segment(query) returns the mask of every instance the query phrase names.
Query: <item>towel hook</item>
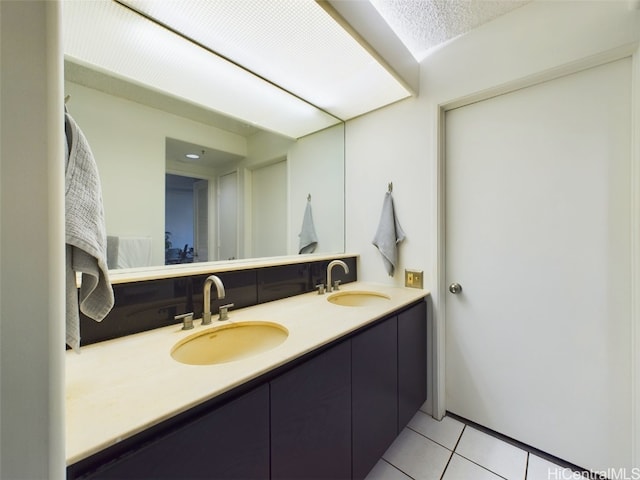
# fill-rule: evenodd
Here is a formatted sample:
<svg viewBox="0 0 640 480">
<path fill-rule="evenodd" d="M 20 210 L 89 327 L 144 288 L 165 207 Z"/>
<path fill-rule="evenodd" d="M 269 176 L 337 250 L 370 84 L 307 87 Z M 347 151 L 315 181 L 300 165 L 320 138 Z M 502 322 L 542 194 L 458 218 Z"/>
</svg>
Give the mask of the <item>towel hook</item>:
<svg viewBox="0 0 640 480">
<path fill-rule="evenodd" d="M 393 190 L 393 184 L 394 183 L 390 182 L 388 184 L 388 193 L 391 193 Z"/>
<path fill-rule="evenodd" d="M 310 203 L 311 199 L 311 194 L 308 194 L 307 198 L 307 202 L 308 200 Z"/>
</svg>

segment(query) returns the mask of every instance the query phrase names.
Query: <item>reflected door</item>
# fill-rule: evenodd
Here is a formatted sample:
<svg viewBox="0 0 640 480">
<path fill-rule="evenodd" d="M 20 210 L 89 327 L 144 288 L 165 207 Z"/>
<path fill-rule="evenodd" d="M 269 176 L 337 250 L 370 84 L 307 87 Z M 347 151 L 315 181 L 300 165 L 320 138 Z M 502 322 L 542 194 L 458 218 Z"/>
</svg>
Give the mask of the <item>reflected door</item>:
<svg viewBox="0 0 640 480">
<path fill-rule="evenodd" d="M 217 260 L 230 260 L 238 258 L 238 230 L 237 226 L 238 200 L 238 173 L 236 171 L 218 177 L 218 226 L 217 230 L 218 242 L 218 256 Z"/>
<path fill-rule="evenodd" d="M 286 159 L 277 163 L 253 170 L 252 175 L 252 256 L 257 257 L 287 255 L 287 168 Z"/>
</svg>

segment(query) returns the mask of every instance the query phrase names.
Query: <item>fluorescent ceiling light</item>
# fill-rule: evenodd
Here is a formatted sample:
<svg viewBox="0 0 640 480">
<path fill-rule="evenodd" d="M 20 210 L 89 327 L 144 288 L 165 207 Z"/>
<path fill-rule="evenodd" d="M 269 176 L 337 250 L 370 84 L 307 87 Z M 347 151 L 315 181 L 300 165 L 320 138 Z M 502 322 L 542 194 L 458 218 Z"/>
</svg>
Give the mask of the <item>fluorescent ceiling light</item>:
<svg viewBox="0 0 640 480">
<path fill-rule="evenodd" d="M 358 116 L 410 96 L 410 92 L 316 2 L 312 0 L 140 0 L 98 1 L 66 0 L 64 7 L 64 34 L 65 56 L 74 62 L 91 66 L 272 131 L 296 138 Z"/>
<path fill-rule="evenodd" d="M 339 123 L 339 120 L 221 58 L 114 2 L 108 0 L 90 1 L 72 0 L 64 2 L 63 17 L 63 36 L 65 57 L 75 62 L 233 117 L 262 128 L 293 138 L 297 138 Z"/>
<path fill-rule="evenodd" d="M 178 31 L 324 110 L 344 120 L 352 118 L 409 96 L 409 92 L 316 2 L 311 0 L 252 0 L 232 1 L 210 0 L 120 0 L 125 4 Z"/>
</svg>

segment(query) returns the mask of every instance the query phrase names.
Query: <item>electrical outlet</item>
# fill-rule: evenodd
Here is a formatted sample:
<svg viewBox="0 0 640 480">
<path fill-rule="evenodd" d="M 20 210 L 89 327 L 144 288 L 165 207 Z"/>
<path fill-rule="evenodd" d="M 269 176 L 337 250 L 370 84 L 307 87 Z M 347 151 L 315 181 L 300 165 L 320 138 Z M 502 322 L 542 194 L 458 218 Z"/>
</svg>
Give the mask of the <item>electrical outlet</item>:
<svg viewBox="0 0 640 480">
<path fill-rule="evenodd" d="M 422 289 L 423 287 L 423 271 L 409 270 L 405 269 L 405 287 L 408 287 Z"/>
</svg>

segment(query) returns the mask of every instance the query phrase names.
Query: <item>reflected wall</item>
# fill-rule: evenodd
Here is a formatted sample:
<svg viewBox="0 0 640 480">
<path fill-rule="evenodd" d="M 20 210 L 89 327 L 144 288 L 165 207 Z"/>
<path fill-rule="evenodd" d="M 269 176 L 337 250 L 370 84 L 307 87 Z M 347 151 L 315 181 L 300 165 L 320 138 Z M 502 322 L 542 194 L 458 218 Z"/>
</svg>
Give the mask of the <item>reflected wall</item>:
<svg viewBox="0 0 640 480">
<path fill-rule="evenodd" d="M 238 198 L 238 258 L 254 258 L 252 233 L 250 188 L 252 171 L 273 162 L 287 159 L 287 223 L 282 254 L 297 254 L 299 233 L 307 198 L 310 193 L 319 239 L 317 253 L 338 253 L 344 251 L 344 129 L 342 124 L 297 140 L 287 138 L 260 131 L 244 136 L 66 80 L 64 93 L 70 97 L 67 106 L 70 113 L 78 123 L 89 141 L 101 176 L 107 234 L 117 236 L 148 236 L 152 238 L 152 265 L 163 265 L 165 260 L 165 176 L 167 172 L 207 179 L 213 187 L 210 191 L 210 252 L 216 252 L 217 224 L 215 214 L 217 177 L 234 170 L 238 172 L 239 191 Z M 166 158 L 165 144 L 168 137 L 225 151 L 243 159 L 238 162 L 213 167 L 188 164 L 177 159 Z M 215 260 L 213 253 L 208 260 Z"/>
</svg>

